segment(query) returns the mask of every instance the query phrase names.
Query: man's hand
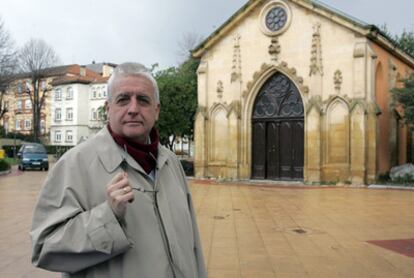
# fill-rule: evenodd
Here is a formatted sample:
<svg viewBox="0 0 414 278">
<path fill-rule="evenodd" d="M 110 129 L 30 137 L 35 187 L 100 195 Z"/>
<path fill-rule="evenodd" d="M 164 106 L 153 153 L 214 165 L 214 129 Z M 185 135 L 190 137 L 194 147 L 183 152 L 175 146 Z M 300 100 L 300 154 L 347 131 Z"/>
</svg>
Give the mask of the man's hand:
<svg viewBox="0 0 414 278">
<path fill-rule="evenodd" d="M 116 175 L 110 182 L 107 186 L 107 200 L 112 210 L 118 219 L 124 218 L 126 211 L 126 207 L 128 203 L 134 201 L 134 195 L 131 187 L 127 178 L 127 173 L 123 172 Z"/>
</svg>

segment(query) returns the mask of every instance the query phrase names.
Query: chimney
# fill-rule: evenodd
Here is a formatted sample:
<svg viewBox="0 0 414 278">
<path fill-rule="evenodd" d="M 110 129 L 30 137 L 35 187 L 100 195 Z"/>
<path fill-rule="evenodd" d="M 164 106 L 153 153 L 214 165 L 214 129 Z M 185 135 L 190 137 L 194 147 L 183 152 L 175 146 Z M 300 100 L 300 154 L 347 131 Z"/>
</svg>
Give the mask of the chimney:
<svg viewBox="0 0 414 278">
<path fill-rule="evenodd" d="M 86 76 L 86 70 L 85 66 L 80 66 L 80 76 Z"/>
</svg>

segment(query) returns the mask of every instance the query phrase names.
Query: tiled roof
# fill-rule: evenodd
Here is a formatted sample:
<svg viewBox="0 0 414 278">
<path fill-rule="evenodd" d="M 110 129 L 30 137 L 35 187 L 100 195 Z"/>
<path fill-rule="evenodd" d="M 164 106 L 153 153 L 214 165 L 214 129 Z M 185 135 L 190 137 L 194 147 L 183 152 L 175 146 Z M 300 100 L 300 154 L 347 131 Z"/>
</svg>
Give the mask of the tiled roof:
<svg viewBox="0 0 414 278">
<path fill-rule="evenodd" d="M 91 83 L 96 79 L 92 77 L 82 76 L 61 76 L 59 77 L 54 78 L 50 84 L 53 86 L 78 83 L 83 84 L 89 84 Z"/>
<path fill-rule="evenodd" d="M 92 62 L 94 63 L 85 65 L 85 67 L 95 72 L 102 74 L 103 72 L 103 66 L 106 65 L 110 67 L 116 68 L 117 64 L 111 63 L 105 63 L 107 62 L 100 63 L 96 63 Z"/>
<path fill-rule="evenodd" d="M 40 72 L 43 77 L 65 76 L 66 75 L 76 75 L 80 76 L 82 67 L 81 66 L 77 64 L 73 64 L 69 65 L 59 66 L 43 69 Z M 87 68 L 83 68 L 85 71 L 85 76 L 94 77 L 92 78 L 97 78 L 101 77 L 99 74 Z M 31 74 L 31 73 L 27 72 L 29 73 L 22 73 L 14 75 L 15 79 L 30 78 Z"/>
<path fill-rule="evenodd" d="M 96 78 L 92 83 L 94 84 L 103 83 L 107 83 L 107 82 L 109 78 L 110 77 L 98 77 L 100 78 Z"/>
</svg>

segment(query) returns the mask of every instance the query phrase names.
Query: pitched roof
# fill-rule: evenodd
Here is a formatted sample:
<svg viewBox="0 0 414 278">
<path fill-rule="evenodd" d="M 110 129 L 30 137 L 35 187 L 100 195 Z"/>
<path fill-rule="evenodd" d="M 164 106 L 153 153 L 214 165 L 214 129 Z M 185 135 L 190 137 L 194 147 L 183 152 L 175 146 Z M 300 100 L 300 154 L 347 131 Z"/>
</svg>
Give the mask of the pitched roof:
<svg viewBox="0 0 414 278">
<path fill-rule="evenodd" d="M 396 42 L 376 26 L 372 24 L 368 24 L 362 21 L 328 5 L 318 0 L 287 0 L 312 11 L 360 34 L 377 43 L 389 51 L 393 52 L 398 57 L 412 66 L 414 66 L 414 57 L 400 48 Z M 203 41 L 192 51 L 191 50 L 193 57 L 201 57 L 207 49 L 211 47 L 231 30 L 235 25 L 246 17 L 249 13 L 251 11 L 264 1 L 260 0 L 249 0 L 227 20 Z"/>
<path fill-rule="evenodd" d="M 53 86 L 63 85 L 70 84 L 80 83 L 81 84 L 88 84 L 92 83 L 95 79 L 96 78 L 85 76 L 60 76 L 55 78 L 54 78 L 50 84 Z"/>
<path fill-rule="evenodd" d="M 99 76 L 98 77 L 86 76 L 73 75 L 71 76 L 61 76 L 57 77 L 52 80 L 51 85 L 54 86 L 72 84 L 98 84 L 107 83 L 109 77 L 105 77 Z"/>
<path fill-rule="evenodd" d="M 85 68 L 85 72 L 82 72 L 82 68 L 80 65 L 76 64 L 69 64 L 71 65 L 66 65 L 47 68 L 40 70 L 40 74 L 44 77 L 64 76 L 67 75 L 76 75 L 80 76 L 83 75 L 92 77 L 97 78 L 102 77 L 99 74 L 89 69 Z M 25 72 L 27 73 L 21 73 L 14 75 L 14 79 L 19 79 L 28 78 L 32 77 L 30 72 Z"/>
<path fill-rule="evenodd" d="M 96 78 L 92 83 L 93 84 L 98 84 L 107 83 L 107 82 L 109 79 L 109 77 L 98 77 L 100 78 Z"/>
<path fill-rule="evenodd" d="M 98 63 L 92 62 L 92 64 L 89 64 L 85 65 L 85 67 L 95 72 L 102 74 L 103 72 L 103 67 L 106 65 L 110 67 L 116 68 L 117 64 L 104 62 L 102 63 Z"/>
</svg>

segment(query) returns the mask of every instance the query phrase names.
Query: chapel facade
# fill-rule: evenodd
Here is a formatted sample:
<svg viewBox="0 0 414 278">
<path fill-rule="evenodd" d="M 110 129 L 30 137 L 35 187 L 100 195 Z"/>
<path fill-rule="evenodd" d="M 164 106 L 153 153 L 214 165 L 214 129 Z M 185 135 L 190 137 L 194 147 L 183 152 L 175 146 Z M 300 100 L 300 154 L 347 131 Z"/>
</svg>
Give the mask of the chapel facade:
<svg viewBox="0 0 414 278">
<path fill-rule="evenodd" d="M 391 40 L 376 27 L 352 18 L 317 1 L 295 0 L 250 0 L 193 51 L 193 56 L 201 59 L 198 71 L 198 109 L 195 121 L 195 176 L 241 180 L 247 179 L 272 180 L 297 180 L 310 183 L 339 182 L 358 184 L 372 183 L 379 175 L 387 172 L 392 166 L 413 161 L 413 134 L 404 122 L 403 111 L 394 108 L 390 90 L 399 85 L 400 80 L 414 72 L 414 58 L 395 46 Z"/>
</svg>

